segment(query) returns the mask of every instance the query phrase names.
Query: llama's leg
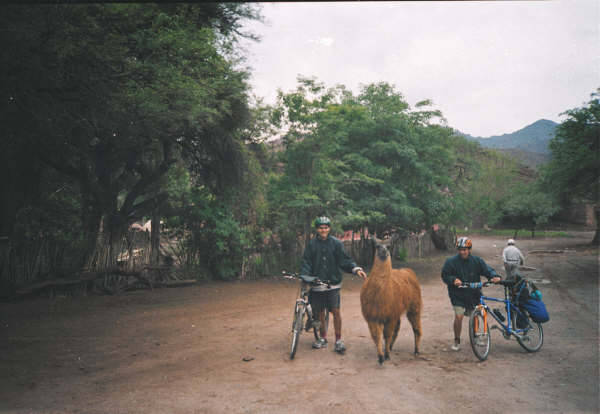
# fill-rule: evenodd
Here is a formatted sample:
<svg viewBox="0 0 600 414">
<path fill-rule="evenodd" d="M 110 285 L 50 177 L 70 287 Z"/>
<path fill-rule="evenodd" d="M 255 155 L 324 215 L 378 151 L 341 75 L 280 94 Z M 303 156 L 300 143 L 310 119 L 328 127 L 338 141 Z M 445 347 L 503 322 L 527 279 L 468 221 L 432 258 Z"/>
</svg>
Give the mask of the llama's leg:
<svg viewBox="0 0 600 414">
<path fill-rule="evenodd" d="M 388 320 L 384 326 L 385 350 L 384 356 L 387 361 L 390 357 L 390 353 L 394 339 L 394 335 L 398 333 L 397 332 L 398 321 L 394 320 Z"/>
<path fill-rule="evenodd" d="M 420 319 L 421 309 L 416 310 L 408 313 L 407 317 L 412 326 L 413 331 L 414 335 L 415 346 L 414 351 L 415 355 L 419 355 L 419 346 L 422 333 L 421 324 L 421 317 Z"/>
<path fill-rule="evenodd" d="M 390 347 L 390 351 L 392 350 L 398 335 L 401 324 L 401 322 L 400 318 L 399 318 L 396 325 L 391 342 Z"/>
<path fill-rule="evenodd" d="M 374 322 L 368 322 L 369 329 L 373 340 L 376 346 L 378 355 L 378 360 L 381 365 L 384 360 L 383 348 L 382 339 L 383 328 L 383 324 Z"/>
</svg>

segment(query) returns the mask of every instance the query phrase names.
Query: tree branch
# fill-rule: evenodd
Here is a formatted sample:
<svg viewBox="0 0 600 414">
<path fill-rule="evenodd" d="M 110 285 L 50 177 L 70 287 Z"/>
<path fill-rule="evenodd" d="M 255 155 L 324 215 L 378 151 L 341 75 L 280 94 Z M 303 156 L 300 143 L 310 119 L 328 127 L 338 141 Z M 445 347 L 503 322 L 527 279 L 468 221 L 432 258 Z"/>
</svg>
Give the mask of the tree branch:
<svg viewBox="0 0 600 414">
<path fill-rule="evenodd" d="M 172 143 L 166 139 L 163 143 L 163 159 L 160 165 L 152 172 L 143 176 L 134 186 L 127 196 L 120 211 L 124 212 L 127 216 L 133 209 L 135 200 L 146 190 L 148 186 L 152 184 L 162 177 L 166 173 L 173 162 L 172 153 Z"/>
</svg>

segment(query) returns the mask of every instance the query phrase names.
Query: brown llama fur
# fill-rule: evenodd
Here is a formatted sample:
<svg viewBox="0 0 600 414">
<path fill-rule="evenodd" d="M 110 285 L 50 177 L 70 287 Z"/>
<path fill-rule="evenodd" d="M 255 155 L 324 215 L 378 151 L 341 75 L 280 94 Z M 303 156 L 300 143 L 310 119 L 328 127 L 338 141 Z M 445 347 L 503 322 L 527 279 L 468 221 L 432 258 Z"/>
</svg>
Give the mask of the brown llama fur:
<svg viewBox="0 0 600 414">
<path fill-rule="evenodd" d="M 383 363 L 384 359 L 388 359 L 400 327 L 400 318 L 405 313 L 412 326 L 415 344 L 414 353 L 418 356 L 420 339 L 422 334 L 420 317 L 422 308 L 421 289 L 415 273 L 410 268 L 393 269 L 390 255 L 386 247 L 382 245 L 376 245 L 375 256 L 373 266 L 366 281 L 362 287 L 360 296 L 362 313 L 367 323 L 377 349 L 379 364 Z M 385 342 L 383 344 L 382 335 Z"/>
</svg>

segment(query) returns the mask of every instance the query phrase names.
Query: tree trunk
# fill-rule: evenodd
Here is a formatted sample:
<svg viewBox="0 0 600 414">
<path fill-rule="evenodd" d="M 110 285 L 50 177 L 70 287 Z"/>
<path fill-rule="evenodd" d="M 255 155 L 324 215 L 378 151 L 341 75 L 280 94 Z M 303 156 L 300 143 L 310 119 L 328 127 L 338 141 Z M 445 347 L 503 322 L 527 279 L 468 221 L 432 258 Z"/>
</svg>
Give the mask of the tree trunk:
<svg viewBox="0 0 600 414">
<path fill-rule="evenodd" d="M 596 205 L 595 208 L 596 229 L 595 235 L 592 244 L 597 246 L 600 245 L 600 205 Z"/>
<path fill-rule="evenodd" d="M 97 229 L 94 233 L 90 232 L 90 237 L 94 237 L 93 243 L 88 254 L 85 265 L 88 271 L 95 271 L 98 269 L 103 268 L 106 263 L 106 255 L 107 245 L 105 228 L 106 229 L 106 216 L 101 216 L 97 225 Z"/>
<path fill-rule="evenodd" d="M 160 259 L 160 217 L 158 213 L 157 209 L 155 209 L 152 214 L 151 221 L 151 250 L 150 263 L 153 265 L 159 265 Z"/>
<path fill-rule="evenodd" d="M 311 223 L 311 216 L 309 215 L 305 221 L 304 228 L 304 246 L 305 250 L 307 248 L 310 241 Z"/>
</svg>

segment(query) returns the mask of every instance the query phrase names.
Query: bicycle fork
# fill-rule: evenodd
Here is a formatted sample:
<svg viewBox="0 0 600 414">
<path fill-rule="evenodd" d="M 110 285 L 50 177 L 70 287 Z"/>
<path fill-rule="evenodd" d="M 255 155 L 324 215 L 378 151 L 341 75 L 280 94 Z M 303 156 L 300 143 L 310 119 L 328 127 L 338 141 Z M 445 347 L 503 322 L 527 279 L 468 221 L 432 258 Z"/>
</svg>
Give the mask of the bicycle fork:
<svg viewBox="0 0 600 414">
<path fill-rule="evenodd" d="M 482 314 L 484 327 L 483 328 L 483 333 L 486 334 L 488 333 L 487 312 L 486 308 L 482 305 L 481 304 L 477 306 L 476 310 L 477 310 Z M 479 320 L 478 318 L 474 318 L 474 326 L 475 332 L 479 332 Z"/>
</svg>

